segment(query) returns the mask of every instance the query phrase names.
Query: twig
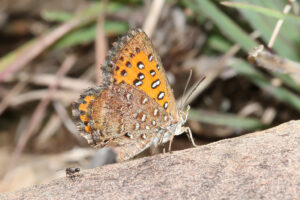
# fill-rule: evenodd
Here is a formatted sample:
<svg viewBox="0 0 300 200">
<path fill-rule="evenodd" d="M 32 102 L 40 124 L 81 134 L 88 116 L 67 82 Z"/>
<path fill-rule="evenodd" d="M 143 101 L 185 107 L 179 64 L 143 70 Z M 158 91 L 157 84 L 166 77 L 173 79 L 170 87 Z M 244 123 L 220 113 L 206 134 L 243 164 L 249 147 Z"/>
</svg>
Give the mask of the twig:
<svg viewBox="0 0 300 200">
<path fill-rule="evenodd" d="M 63 104 L 59 101 L 53 101 L 53 106 L 56 112 L 57 113 L 53 113 L 45 126 L 36 139 L 36 141 L 35 145 L 38 149 L 42 148 L 49 138 L 53 136 L 60 128 L 63 121 L 64 126 L 73 134 L 78 141 L 78 142 L 83 141 L 79 139 L 79 134 L 77 134 L 77 129 L 75 125 L 71 119 L 70 118 Z"/>
<path fill-rule="evenodd" d="M 55 112 L 54 115 L 53 113 L 47 123 L 41 131 L 37 138 L 36 137 L 35 147 L 39 149 L 42 148 L 50 137 L 54 135 L 54 134 L 61 126 L 62 122 L 59 117 Z"/>
<path fill-rule="evenodd" d="M 299 15 L 299 7 L 297 3 L 296 4 L 296 0 L 289 0 L 289 1 L 292 6 L 294 14 L 297 16 Z"/>
<path fill-rule="evenodd" d="M 94 12 L 88 13 L 87 14 L 86 10 L 73 19 L 59 26 L 50 32 L 45 34 L 23 46 L 17 50 L 18 53 L 16 58 L 0 73 L 0 82 L 5 78 L 19 70 L 25 66 L 49 47 L 56 42 L 56 41 L 69 32 L 79 27 L 89 23 L 95 20 L 97 16 Z"/>
<path fill-rule="evenodd" d="M 278 20 L 276 25 L 273 31 L 272 35 L 268 44 L 268 47 L 271 48 L 273 47 L 275 40 L 277 37 L 282 25 L 284 21 L 285 20 L 282 19 Z M 289 10 L 290 12 L 292 6 L 289 4 L 285 5 L 285 6 L 283 10 L 283 14 L 285 14 L 289 13 Z"/>
<path fill-rule="evenodd" d="M 296 62 L 290 60 L 271 53 L 270 52 L 265 50 L 263 45 L 261 45 L 248 52 L 248 60 L 253 63 L 259 66 L 276 72 L 285 73 L 292 75 L 295 74 L 300 75 L 300 64 Z"/>
<path fill-rule="evenodd" d="M 229 51 L 220 58 L 215 65 L 216 66 L 211 68 L 215 68 L 219 70 L 215 70 L 209 74 L 205 74 L 206 78 L 205 79 L 195 90 L 189 99 L 185 103 L 186 105 L 193 101 L 203 90 L 209 86 L 218 75 L 220 72 L 222 68 L 227 62 L 230 58 L 231 58 L 240 50 L 240 46 L 237 44 L 236 44 L 232 46 Z M 193 90 L 197 83 L 194 84 L 194 85 L 190 87 L 190 89 L 185 93 L 187 94 L 181 97 L 181 98 L 177 100 L 177 102 L 181 102 L 181 99 L 186 99 L 187 95 L 189 95 L 191 91 L 192 90 Z M 254 31 L 254 32 L 250 34 L 251 38 L 255 38 L 259 37 L 259 35 L 258 31 Z"/>
<path fill-rule="evenodd" d="M 103 8 L 101 13 L 97 21 L 97 31 L 96 35 L 95 54 L 96 65 L 97 75 L 97 83 L 100 84 L 102 83 L 103 79 L 102 74 L 101 67 L 104 63 L 105 62 L 105 58 L 108 47 L 107 41 L 105 35 L 104 29 L 104 25 L 106 13 L 105 11 L 108 3 L 108 0 L 103 0 L 105 1 L 102 1 Z"/>
<path fill-rule="evenodd" d="M 39 55 L 46 49 L 64 35 L 76 27 L 81 24 L 79 19 L 76 18 L 76 19 L 61 25 L 57 28 L 51 32 L 47 34 L 42 36 L 38 39 L 36 40 L 34 44 L 28 46 L 28 48 L 21 53 L 18 58 L 13 61 L 1 74 L 0 72 L 0 82 L 6 77 L 10 75 L 19 70 L 25 66 L 31 61 Z"/>
<path fill-rule="evenodd" d="M 68 114 L 64 106 L 61 102 L 57 101 L 53 101 L 53 105 L 55 109 L 55 110 L 60 118 L 60 119 L 64 124 L 64 125 L 69 131 L 70 132 L 79 140 L 79 136 L 76 125 L 74 123 Z"/>
<path fill-rule="evenodd" d="M 39 100 L 45 98 L 48 94 L 48 90 L 46 89 L 42 89 L 40 90 L 36 90 L 28 92 L 27 93 L 18 95 L 13 97 L 10 102 L 9 105 L 12 106 L 16 106 L 24 104 L 31 101 Z M 51 96 L 51 100 L 58 100 L 63 102 L 66 103 L 66 104 L 71 102 L 78 97 L 80 93 L 78 92 L 74 92 L 67 90 L 58 90 Z"/>
<path fill-rule="evenodd" d="M 0 115 L 4 112 L 9 105 L 11 103 L 9 103 L 14 96 L 23 90 L 26 85 L 24 82 L 18 82 L 18 84 L 12 88 L 8 94 L 3 98 L 0 104 Z"/>
<path fill-rule="evenodd" d="M 51 85 L 48 91 L 48 95 L 45 96 L 38 105 L 33 113 L 32 118 L 31 118 L 27 127 L 22 134 L 18 141 L 15 149 L 12 155 L 12 156 L 9 167 L 7 170 L 9 170 L 14 167 L 16 162 L 27 143 L 32 134 L 35 132 L 40 125 L 44 117 L 44 114 L 47 107 L 51 100 L 51 96 L 54 94 L 61 77 L 65 75 L 71 68 L 74 64 L 76 60 L 76 56 L 72 55 L 66 58 L 61 67 L 57 73 L 57 80 L 55 84 Z"/>
<path fill-rule="evenodd" d="M 143 29 L 147 35 L 148 35 L 150 39 L 155 28 L 162 10 L 164 3 L 165 0 L 153 0 L 152 4 L 143 26 Z"/>
<path fill-rule="evenodd" d="M 56 75 L 54 74 L 39 73 L 35 74 L 30 74 L 26 72 L 20 72 L 15 76 L 11 76 L 11 77 L 4 80 L 5 82 L 22 81 L 23 81 L 25 77 L 29 83 L 32 83 L 41 86 L 49 86 L 53 84 L 56 80 Z M 93 86 L 95 84 L 89 81 L 85 81 L 81 79 L 75 78 L 64 77 L 60 80 L 59 87 L 62 88 L 70 90 L 83 92 L 81 91 L 85 89 Z"/>
</svg>

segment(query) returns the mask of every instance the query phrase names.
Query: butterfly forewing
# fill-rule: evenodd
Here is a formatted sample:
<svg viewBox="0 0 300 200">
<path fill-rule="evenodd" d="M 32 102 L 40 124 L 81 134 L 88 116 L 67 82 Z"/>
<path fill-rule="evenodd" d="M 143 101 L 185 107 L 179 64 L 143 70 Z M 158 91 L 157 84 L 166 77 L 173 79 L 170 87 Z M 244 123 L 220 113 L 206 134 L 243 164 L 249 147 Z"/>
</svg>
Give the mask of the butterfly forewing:
<svg viewBox="0 0 300 200">
<path fill-rule="evenodd" d="M 145 92 L 148 96 L 152 98 L 169 113 L 170 113 L 175 117 L 177 113 L 177 110 L 172 90 L 169 85 L 160 59 L 154 49 L 150 40 L 144 32 L 138 29 L 130 31 L 128 35 L 122 38 L 120 43 L 118 41 L 115 45 L 116 52 L 110 52 L 114 56 L 110 56 L 108 61 L 111 65 L 107 64 L 104 68 L 104 74 L 107 74 L 107 71 L 112 71 L 112 81 L 116 84 L 123 82 L 136 87 Z"/>
</svg>

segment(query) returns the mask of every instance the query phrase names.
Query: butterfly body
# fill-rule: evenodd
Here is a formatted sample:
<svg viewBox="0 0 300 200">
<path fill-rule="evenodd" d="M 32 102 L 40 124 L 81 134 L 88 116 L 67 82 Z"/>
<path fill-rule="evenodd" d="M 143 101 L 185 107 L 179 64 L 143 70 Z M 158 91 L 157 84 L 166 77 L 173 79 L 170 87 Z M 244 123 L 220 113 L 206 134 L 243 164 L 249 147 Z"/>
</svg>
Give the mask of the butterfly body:
<svg viewBox="0 0 300 200">
<path fill-rule="evenodd" d="M 166 78 L 162 64 L 159 58 L 154 50 L 150 40 L 144 32 L 139 29 L 129 31 L 127 35 L 120 39 L 114 46 L 102 68 L 103 74 L 103 84 L 94 88 L 89 89 L 83 93 L 77 103 L 74 104 L 73 111 L 73 115 L 81 134 L 87 139 L 88 143 L 95 147 L 111 146 L 117 148 L 118 160 L 126 160 L 136 155 L 152 145 L 157 145 L 161 143 L 165 143 L 172 139 L 174 135 L 178 135 L 189 130 L 183 126 L 187 118 L 187 113 L 177 109 L 174 96 Z"/>
</svg>

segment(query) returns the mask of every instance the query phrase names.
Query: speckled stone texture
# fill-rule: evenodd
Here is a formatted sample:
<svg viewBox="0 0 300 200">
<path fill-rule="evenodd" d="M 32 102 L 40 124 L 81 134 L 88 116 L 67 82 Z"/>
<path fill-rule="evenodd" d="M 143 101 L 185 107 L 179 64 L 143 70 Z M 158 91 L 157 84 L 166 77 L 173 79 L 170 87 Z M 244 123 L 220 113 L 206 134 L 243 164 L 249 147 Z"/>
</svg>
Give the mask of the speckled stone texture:
<svg viewBox="0 0 300 200">
<path fill-rule="evenodd" d="M 43 185 L 37 185 L 17 192 L 0 195 L 0 199 L 160 199 L 253 199 L 299 199 L 300 195 L 300 120 L 286 123 L 274 128 L 231 139 L 224 140 L 196 148 L 139 159 L 127 162 L 109 165 L 90 170 L 84 170 L 73 180 L 69 178 L 62 178 Z"/>
</svg>

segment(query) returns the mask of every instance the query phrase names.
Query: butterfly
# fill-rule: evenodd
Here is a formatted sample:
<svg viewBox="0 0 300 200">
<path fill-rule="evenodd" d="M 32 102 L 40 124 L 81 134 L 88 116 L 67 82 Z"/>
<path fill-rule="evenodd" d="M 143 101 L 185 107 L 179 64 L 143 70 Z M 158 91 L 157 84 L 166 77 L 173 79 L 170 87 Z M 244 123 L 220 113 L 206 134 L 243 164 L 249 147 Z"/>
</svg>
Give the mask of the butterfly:
<svg viewBox="0 0 300 200">
<path fill-rule="evenodd" d="M 188 115 L 188 109 L 185 110 L 177 108 L 173 92 L 169 84 L 161 61 L 147 35 L 140 29 L 132 29 L 117 42 L 113 44 L 113 47 L 109 53 L 102 68 L 103 84 L 86 90 L 81 95 L 78 101 L 73 104 L 73 117 L 82 136 L 86 138 L 89 144 L 97 148 L 107 146 L 116 148 L 118 162 L 128 160 L 151 146 L 165 143 L 169 141 L 172 142 L 174 136 L 187 132 L 189 137 L 193 142 L 190 128 L 183 126 L 187 119 Z"/>
</svg>

